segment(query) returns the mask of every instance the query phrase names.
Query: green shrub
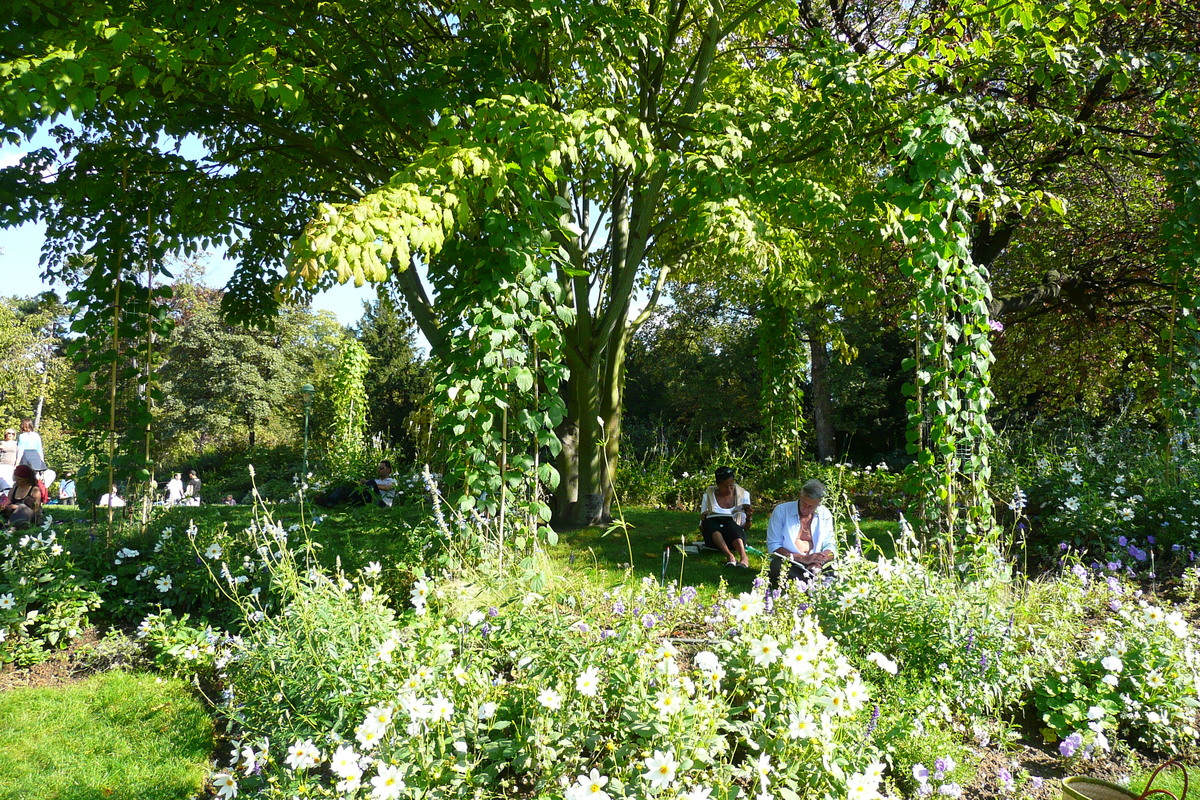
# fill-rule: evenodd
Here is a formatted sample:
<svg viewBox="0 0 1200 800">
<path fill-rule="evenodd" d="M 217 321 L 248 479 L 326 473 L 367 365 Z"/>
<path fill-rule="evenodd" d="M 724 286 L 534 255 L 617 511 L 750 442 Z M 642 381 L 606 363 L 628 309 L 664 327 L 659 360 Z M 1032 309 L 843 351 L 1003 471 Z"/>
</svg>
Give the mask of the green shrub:
<svg viewBox="0 0 1200 800">
<path fill-rule="evenodd" d="M 22 532 L 0 531 L 0 622 L 0 663 L 22 666 L 45 660 L 47 648 L 65 647 L 88 626 L 90 613 L 100 607 L 100 599 L 96 585 L 76 570 L 71 554 L 61 544 L 48 519 L 46 525 L 38 530 L 28 529 Z"/>
</svg>

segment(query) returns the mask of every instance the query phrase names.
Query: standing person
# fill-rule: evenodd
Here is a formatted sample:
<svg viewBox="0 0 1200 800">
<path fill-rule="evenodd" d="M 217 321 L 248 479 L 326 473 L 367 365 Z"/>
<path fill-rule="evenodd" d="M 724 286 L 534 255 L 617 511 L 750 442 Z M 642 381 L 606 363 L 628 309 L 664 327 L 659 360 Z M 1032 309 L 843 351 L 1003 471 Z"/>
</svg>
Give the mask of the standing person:
<svg viewBox="0 0 1200 800">
<path fill-rule="evenodd" d="M 773 510 L 767 529 L 767 549 L 773 556 L 769 572 L 771 588 L 777 586 L 783 562 L 788 562 L 788 577 L 809 581 L 815 578 L 819 573 L 835 556 L 834 529 L 832 514 L 823 505 L 827 489 L 821 481 L 814 479 L 804 484 L 796 501 L 782 503 Z"/>
<path fill-rule="evenodd" d="M 707 546 L 720 550 L 726 557 L 726 566 L 750 567 L 745 545 L 752 518 L 751 498 L 748 491 L 736 484 L 734 469 L 723 465 L 715 471 L 715 485 L 708 488 L 703 496 L 700 514 L 701 520 L 700 527 Z"/>
<path fill-rule="evenodd" d="M 187 472 L 187 481 L 184 487 L 183 497 L 185 505 L 196 506 L 200 505 L 201 482 L 194 469 Z"/>
<path fill-rule="evenodd" d="M 8 503 L 0 509 L 0 514 L 7 524 L 20 527 L 41 522 L 43 497 L 33 469 L 29 465 L 21 464 L 14 469 L 15 484 L 8 492 Z"/>
<path fill-rule="evenodd" d="M 3 439 L 0 443 L 0 476 L 11 486 L 14 479 L 13 472 L 17 464 L 17 452 L 16 431 L 10 428 L 5 431 Z"/>
<path fill-rule="evenodd" d="M 16 447 L 16 461 L 18 465 L 27 463 L 36 472 L 41 472 L 47 469 L 44 454 L 42 440 L 39 433 L 34 430 L 32 419 L 25 418 L 20 422 L 20 433 L 17 438 Z"/>
<path fill-rule="evenodd" d="M 172 477 L 168 482 L 166 488 L 166 501 L 167 505 L 172 506 L 176 505 L 182 501 L 184 496 L 184 488 L 180 473 L 174 473 Z"/>
</svg>

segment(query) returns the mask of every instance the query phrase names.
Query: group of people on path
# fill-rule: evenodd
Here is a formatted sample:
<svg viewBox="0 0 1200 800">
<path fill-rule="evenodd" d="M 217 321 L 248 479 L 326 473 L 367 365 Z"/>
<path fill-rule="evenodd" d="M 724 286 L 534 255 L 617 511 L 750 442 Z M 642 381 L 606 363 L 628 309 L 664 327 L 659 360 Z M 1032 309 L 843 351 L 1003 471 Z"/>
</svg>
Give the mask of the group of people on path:
<svg viewBox="0 0 1200 800">
<path fill-rule="evenodd" d="M 773 510 L 768 523 L 766 538 L 767 554 L 771 561 L 769 572 L 771 586 L 776 586 L 786 564 L 788 578 L 812 581 L 833 559 L 835 554 L 833 521 L 831 513 L 823 504 L 827 490 L 822 482 L 814 479 L 804 483 L 796 500 L 780 503 Z M 715 471 L 715 484 L 707 489 L 701 501 L 700 529 L 707 547 L 720 551 L 725 557 L 727 567 L 750 567 L 747 552 L 748 532 L 752 524 L 753 511 L 749 492 L 737 484 L 734 469 L 723 466 Z"/>
</svg>

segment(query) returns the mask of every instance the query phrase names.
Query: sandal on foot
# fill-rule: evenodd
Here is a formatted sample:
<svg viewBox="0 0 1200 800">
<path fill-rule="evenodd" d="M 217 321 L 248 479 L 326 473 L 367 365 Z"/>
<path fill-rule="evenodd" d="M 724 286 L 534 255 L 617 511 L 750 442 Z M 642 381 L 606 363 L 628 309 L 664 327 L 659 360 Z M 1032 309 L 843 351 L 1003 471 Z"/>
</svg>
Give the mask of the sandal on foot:
<svg viewBox="0 0 1200 800">
<path fill-rule="evenodd" d="M 727 562 L 723 565 L 726 567 L 736 567 L 738 566 L 737 562 L 731 560 Z"/>
</svg>

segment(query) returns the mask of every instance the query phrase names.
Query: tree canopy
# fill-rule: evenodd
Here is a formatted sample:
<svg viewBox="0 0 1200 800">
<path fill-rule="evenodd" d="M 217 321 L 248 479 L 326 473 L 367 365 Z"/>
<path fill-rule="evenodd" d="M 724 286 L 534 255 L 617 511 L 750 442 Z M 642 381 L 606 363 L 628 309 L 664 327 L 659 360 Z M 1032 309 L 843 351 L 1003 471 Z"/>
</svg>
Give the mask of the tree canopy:
<svg viewBox="0 0 1200 800">
<path fill-rule="evenodd" d="M 429 5 L 357 0 L 334 4 L 143 1 L 120 3 L 51 1 L 23 6 L 0 29 L 0 120 L 10 141 L 68 113 L 60 161 L 41 151 L 2 173 L 5 223 L 48 219 L 47 271 L 66 276 L 74 252 L 86 251 L 110 271 L 139 248 L 150 254 L 222 243 L 241 261 L 223 300 L 227 311 L 246 315 L 337 280 L 385 282 L 403 301 L 448 371 L 441 385 L 450 431 L 475 443 L 465 475 L 500 487 L 528 469 L 554 481 L 534 452 L 548 446 L 557 462 L 556 510 L 568 521 L 603 519 L 617 463 L 626 348 L 670 279 L 716 282 L 736 273 L 781 309 L 835 335 L 837 314 L 871 299 L 859 271 L 865 262 L 897 265 L 886 291 L 911 298 L 914 344 L 910 445 L 922 468 L 941 472 L 924 487 L 950 509 L 954 474 L 985 472 L 992 316 L 1007 314 L 991 289 L 1006 267 L 1000 257 L 1030 224 L 1062 212 L 1082 178 L 1076 164 L 1184 163 L 1196 101 L 1196 10 L 1181 2 L 953 0 L 949 3 L 670 2 L 620 6 L 564 1 Z M 1195 264 L 1172 255 L 1172 330 L 1194 304 Z M 529 442 L 521 458 L 509 458 L 510 422 Z M 1009 287 L 1014 295 L 1037 287 L 1014 266 Z M 964 468 L 959 442 L 976 442 Z M 649 300 L 640 314 L 631 313 L 638 292 Z M 201 155 L 185 156 L 184 142 L 197 142 Z"/>
</svg>

